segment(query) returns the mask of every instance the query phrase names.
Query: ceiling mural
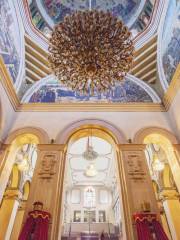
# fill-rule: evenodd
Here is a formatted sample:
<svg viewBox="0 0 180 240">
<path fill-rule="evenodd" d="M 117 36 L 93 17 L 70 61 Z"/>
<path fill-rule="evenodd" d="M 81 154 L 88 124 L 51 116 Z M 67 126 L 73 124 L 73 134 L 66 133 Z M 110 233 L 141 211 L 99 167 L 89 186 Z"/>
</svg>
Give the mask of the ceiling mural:
<svg viewBox="0 0 180 240">
<path fill-rule="evenodd" d="M 163 66 L 166 79 L 169 85 L 171 81 L 177 67 L 177 66 L 180 62 L 180 2 L 175 0 L 171 0 L 170 2 L 169 0 L 168 12 L 167 10 L 166 18 L 164 23 L 163 40 L 162 56 L 163 60 Z"/>
<path fill-rule="evenodd" d="M 76 102 L 86 102 L 113 103 L 136 102 L 153 102 L 152 97 L 140 86 L 136 83 L 131 80 L 127 79 L 123 82 L 117 85 L 116 86 L 116 87 L 105 94 L 96 94 L 93 96 L 87 95 L 89 96 L 82 96 L 78 94 L 75 92 L 71 91 L 64 87 L 60 86 L 59 82 L 58 81 L 51 78 L 43 84 L 33 88 L 33 90 L 30 89 L 29 93 L 25 94 L 25 95 L 22 100 L 22 102 L 36 103 L 37 102 L 45 103 Z"/>
<path fill-rule="evenodd" d="M 80 11 L 94 9 L 106 11 L 111 11 L 113 15 L 118 17 L 122 19 L 126 24 L 130 19 L 136 12 L 140 5 L 141 1 L 142 0 L 125 0 L 121 1 L 117 0 L 41 0 L 42 3 L 45 8 L 45 9 L 48 14 L 56 24 L 57 22 L 62 21 L 65 15 L 77 10 L 82 10 Z"/>
<path fill-rule="evenodd" d="M 33 1 L 29 1 L 29 5 L 32 21 L 35 27 L 39 29 L 44 35 L 48 37 L 50 36 L 53 25 L 63 20 L 63 19 L 67 14 L 71 14 L 73 11 L 77 10 L 96 9 L 106 11 L 111 11 L 113 15 L 118 17 L 123 20 L 123 22 L 129 26 L 131 30 L 134 37 L 145 29 L 149 23 L 152 15 L 153 9 L 156 0 L 149 0 L 145 1 L 137 0 L 125 0 L 121 1 L 117 0 L 43 0 L 39 1 L 35 0 L 31 0 Z"/>
<path fill-rule="evenodd" d="M 20 40 L 19 29 L 17 20 L 14 18 L 14 14 L 12 9 L 8 0 L 0 0 L 0 55 L 1 55 L 8 70 L 11 76 L 13 83 L 15 83 L 17 79 L 18 74 L 20 65 L 20 43 L 19 45 Z"/>
</svg>

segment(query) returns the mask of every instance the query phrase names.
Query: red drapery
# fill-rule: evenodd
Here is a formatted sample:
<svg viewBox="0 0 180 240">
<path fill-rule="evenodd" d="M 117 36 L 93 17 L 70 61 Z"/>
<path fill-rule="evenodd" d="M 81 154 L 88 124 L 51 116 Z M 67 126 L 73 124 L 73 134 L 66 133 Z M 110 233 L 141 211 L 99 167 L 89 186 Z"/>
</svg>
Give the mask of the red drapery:
<svg viewBox="0 0 180 240">
<path fill-rule="evenodd" d="M 50 214 L 48 212 L 36 210 L 34 211 L 29 212 L 28 217 L 20 235 L 18 239 L 19 240 L 30 240 L 28 239 L 35 240 L 48 240 L 48 226 L 50 218 Z"/>
<path fill-rule="evenodd" d="M 152 239 L 161 240 L 168 240 L 168 238 L 165 233 L 160 223 L 158 222 L 156 214 L 148 213 L 137 213 L 133 215 L 133 216 L 136 226 L 138 238 L 138 240 L 154 240 Z"/>
</svg>

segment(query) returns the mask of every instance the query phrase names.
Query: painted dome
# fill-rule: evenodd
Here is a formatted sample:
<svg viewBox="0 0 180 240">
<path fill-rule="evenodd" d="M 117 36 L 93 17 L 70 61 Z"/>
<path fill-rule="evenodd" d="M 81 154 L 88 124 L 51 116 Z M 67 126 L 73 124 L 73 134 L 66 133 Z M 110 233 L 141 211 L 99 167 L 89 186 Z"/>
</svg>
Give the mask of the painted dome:
<svg viewBox="0 0 180 240">
<path fill-rule="evenodd" d="M 137 0 L 122 0 L 124 1 L 116 0 L 41 0 L 41 5 L 40 9 L 44 8 L 49 17 L 53 20 L 54 23 L 57 23 L 63 20 L 64 16 L 73 12 L 77 10 L 82 10 L 80 11 L 94 9 L 113 12 L 112 13 L 112 14 L 120 18 L 125 22 L 128 23 L 137 12 L 138 10 L 142 9 L 145 3 L 145 1 Z"/>
<path fill-rule="evenodd" d="M 71 14 L 75 11 L 81 10 L 81 11 L 93 9 L 105 11 L 109 11 L 115 16 L 122 20 L 133 32 L 134 36 L 140 32 L 144 30 L 144 29 L 148 24 L 150 20 L 153 10 L 155 0 L 146 0 L 148 1 L 142 0 L 30 0 L 29 5 L 30 11 L 33 23 L 37 28 L 47 36 L 48 36 L 52 29 L 54 25 L 62 21 L 67 14 Z"/>
</svg>

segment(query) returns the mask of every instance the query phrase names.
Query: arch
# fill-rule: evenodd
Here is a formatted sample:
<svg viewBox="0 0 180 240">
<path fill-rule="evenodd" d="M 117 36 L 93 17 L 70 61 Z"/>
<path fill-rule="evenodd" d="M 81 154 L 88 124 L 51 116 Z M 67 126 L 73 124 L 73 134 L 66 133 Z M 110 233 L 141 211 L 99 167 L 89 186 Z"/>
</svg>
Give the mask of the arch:
<svg viewBox="0 0 180 240">
<path fill-rule="evenodd" d="M 17 137 L 28 134 L 32 136 L 35 136 L 37 138 L 36 141 L 36 142 L 41 144 L 45 144 L 49 143 L 49 138 L 47 134 L 43 129 L 39 128 L 30 127 L 26 127 L 24 128 L 18 129 L 14 131 L 11 133 L 10 134 L 5 140 L 5 144 L 11 144 Z"/>
<path fill-rule="evenodd" d="M 142 144 L 144 141 L 145 137 L 151 134 L 158 134 L 163 136 L 169 140 L 172 144 L 177 144 L 178 142 L 178 140 L 176 136 L 172 133 L 166 129 L 157 127 L 147 127 L 149 128 L 145 128 L 141 129 L 135 134 L 133 142 L 137 144 Z"/>
<path fill-rule="evenodd" d="M 66 127 L 65 129 L 58 134 L 56 138 L 56 142 L 59 144 L 66 144 L 71 136 L 72 136 L 72 134 L 79 130 L 82 130 L 86 128 L 95 128 L 101 130 L 102 130 L 107 133 L 114 139 L 115 143 L 127 143 L 126 138 L 123 132 L 116 127 L 110 123 L 106 121 L 97 119 L 83 119 L 85 120 L 81 120 L 74 122 Z"/>
</svg>

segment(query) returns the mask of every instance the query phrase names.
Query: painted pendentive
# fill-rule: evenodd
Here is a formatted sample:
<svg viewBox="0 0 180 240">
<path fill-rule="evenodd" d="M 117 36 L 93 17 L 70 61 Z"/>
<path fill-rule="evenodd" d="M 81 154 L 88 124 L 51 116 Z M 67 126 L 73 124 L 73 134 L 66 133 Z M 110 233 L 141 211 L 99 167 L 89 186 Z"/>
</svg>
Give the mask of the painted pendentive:
<svg viewBox="0 0 180 240">
<path fill-rule="evenodd" d="M 180 62 L 180 2 L 176 0 L 171 0 L 170 2 L 169 0 L 169 4 L 164 24 L 162 40 L 163 41 L 162 52 L 162 61 L 165 75 L 167 83 L 170 84 L 171 81 L 177 67 L 177 66 Z"/>
<path fill-rule="evenodd" d="M 0 54 L 2 57 L 11 76 L 13 83 L 15 84 L 17 79 L 20 66 L 20 38 L 20 34 L 18 26 L 18 22 L 15 18 L 15 14 L 12 9 L 9 1 L 7 0 L 1 0 L 0 3 Z"/>
</svg>

